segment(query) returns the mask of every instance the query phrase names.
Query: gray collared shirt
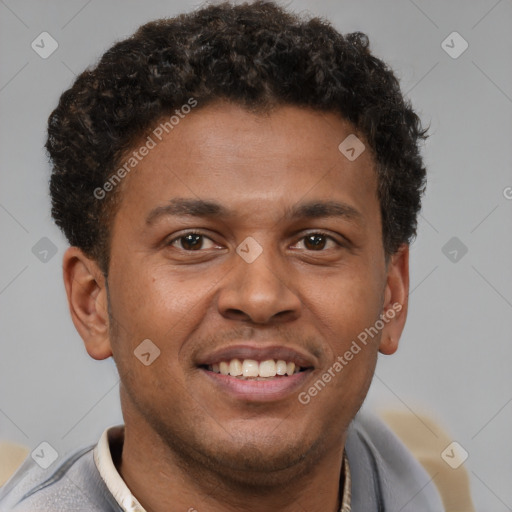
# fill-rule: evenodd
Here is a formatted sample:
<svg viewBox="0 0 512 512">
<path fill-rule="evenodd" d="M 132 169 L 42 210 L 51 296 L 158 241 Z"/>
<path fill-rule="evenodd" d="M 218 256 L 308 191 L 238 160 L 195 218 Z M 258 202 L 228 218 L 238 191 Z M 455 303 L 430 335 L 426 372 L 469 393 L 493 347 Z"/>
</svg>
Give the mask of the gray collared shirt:
<svg viewBox="0 0 512 512">
<path fill-rule="evenodd" d="M 111 457 L 111 443 L 122 443 L 123 433 L 122 425 L 106 430 L 97 444 L 75 452 L 46 470 L 41 469 L 29 456 L 11 479 L 0 490 L 0 511 L 5 512 L 57 512 L 61 511 L 114 512 L 145 512 L 143 508 L 130 491 L 116 469 Z M 340 489 L 342 500 L 340 512 L 444 512 L 440 497 L 432 480 L 405 447 L 383 423 L 375 417 L 359 413 L 351 425 L 347 435 L 346 452 L 342 469 L 343 483 Z"/>
</svg>

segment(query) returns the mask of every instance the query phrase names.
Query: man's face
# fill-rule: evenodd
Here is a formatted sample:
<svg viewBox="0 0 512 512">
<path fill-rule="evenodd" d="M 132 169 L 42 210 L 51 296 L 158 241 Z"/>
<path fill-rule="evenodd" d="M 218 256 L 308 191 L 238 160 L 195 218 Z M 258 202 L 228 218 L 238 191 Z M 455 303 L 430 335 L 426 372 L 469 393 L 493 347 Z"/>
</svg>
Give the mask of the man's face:
<svg viewBox="0 0 512 512">
<path fill-rule="evenodd" d="M 125 423 L 149 426 L 179 455 L 228 473 L 293 468 L 301 458 L 313 461 L 344 441 L 344 431 L 362 403 L 373 375 L 381 332 L 370 342 L 305 405 L 298 396 L 309 389 L 383 312 L 387 273 L 382 243 L 381 220 L 374 161 L 368 147 L 355 161 L 349 161 L 337 147 L 354 129 L 337 115 L 284 106 L 267 115 L 254 115 L 234 105 L 217 104 L 193 111 L 144 157 L 123 183 L 122 201 L 113 225 L 109 286 L 112 352 L 120 373 Z M 297 374 L 246 380 L 217 372 L 217 365 L 236 359 L 261 362 L 267 360 L 294 362 L 303 369 Z M 160 355 L 147 367 L 133 353 L 146 338 L 160 350 Z"/>
</svg>

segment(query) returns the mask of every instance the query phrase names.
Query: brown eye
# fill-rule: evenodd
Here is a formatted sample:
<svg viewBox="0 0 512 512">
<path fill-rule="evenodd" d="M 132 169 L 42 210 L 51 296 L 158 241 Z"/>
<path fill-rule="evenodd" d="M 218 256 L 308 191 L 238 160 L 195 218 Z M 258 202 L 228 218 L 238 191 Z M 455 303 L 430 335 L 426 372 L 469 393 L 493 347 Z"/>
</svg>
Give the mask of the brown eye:
<svg viewBox="0 0 512 512">
<path fill-rule="evenodd" d="M 210 239 L 204 235 L 200 233 L 196 233 L 190 232 L 175 238 L 168 243 L 170 246 L 187 251 L 199 251 L 202 249 L 210 249 L 215 247 L 215 243 Z"/>
<path fill-rule="evenodd" d="M 333 237 L 321 232 L 316 233 L 311 233 L 303 237 L 295 244 L 294 249 L 305 249 L 311 251 L 321 252 L 329 249 L 342 247 L 342 244 L 338 242 Z"/>
<path fill-rule="evenodd" d="M 309 250 L 320 250 L 324 249 L 327 242 L 327 236 L 320 234 L 312 234 L 304 237 L 304 243 L 305 247 Z"/>
<path fill-rule="evenodd" d="M 202 235 L 194 234 L 189 234 L 179 238 L 182 248 L 186 250 L 197 250 L 202 248 L 203 243 L 203 239 Z"/>
</svg>

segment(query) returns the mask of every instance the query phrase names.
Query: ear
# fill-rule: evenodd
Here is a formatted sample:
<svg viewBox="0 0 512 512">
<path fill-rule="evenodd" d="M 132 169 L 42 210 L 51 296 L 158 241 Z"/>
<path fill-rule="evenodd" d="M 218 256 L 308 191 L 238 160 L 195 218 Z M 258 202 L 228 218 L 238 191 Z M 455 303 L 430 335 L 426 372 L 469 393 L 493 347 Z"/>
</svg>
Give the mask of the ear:
<svg viewBox="0 0 512 512">
<path fill-rule="evenodd" d="M 400 337 L 404 328 L 407 315 L 408 305 L 409 283 L 409 245 L 404 244 L 392 255 L 388 264 L 386 288 L 384 294 L 384 301 L 382 314 L 385 325 L 383 329 L 379 349 L 380 352 L 387 355 L 391 355 L 397 350 Z"/>
<path fill-rule="evenodd" d="M 89 258 L 77 247 L 71 247 L 66 250 L 63 259 L 63 275 L 71 317 L 75 327 L 83 340 L 87 351 L 92 358 L 100 360 L 112 356 L 109 334 L 109 321 L 107 305 L 107 294 L 105 278 L 98 265 L 95 261 Z"/>
</svg>

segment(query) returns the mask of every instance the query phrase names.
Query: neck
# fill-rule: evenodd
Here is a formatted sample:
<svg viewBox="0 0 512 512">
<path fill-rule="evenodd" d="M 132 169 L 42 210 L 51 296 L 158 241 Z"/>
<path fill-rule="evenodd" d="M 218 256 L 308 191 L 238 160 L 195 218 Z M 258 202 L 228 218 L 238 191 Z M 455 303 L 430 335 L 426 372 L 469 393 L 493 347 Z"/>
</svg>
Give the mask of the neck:
<svg viewBox="0 0 512 512">
<path fill-rule="evenodd" d="M 156 432 L 127 422 L 121 459 L 118 464 L 118 471 L 132 493 L 148 512 L 161 512 L 170 510 L 224 512 L 244 510 L 248 512 L 262 512 L 279 510 L 283 512 L 294 512 L 298 510 L 338 512 L 340 505 L 340 481 L 344 441 L 328 453 L 308 457 L 293 467 L 268 475 L 254 474 L 254 482 L 266 481 L 266 485 L 242 484 L 235 478 L 226 477 L 226 473 L 209 469 L 176 453 L 166 444 Z"/>
</svg>

